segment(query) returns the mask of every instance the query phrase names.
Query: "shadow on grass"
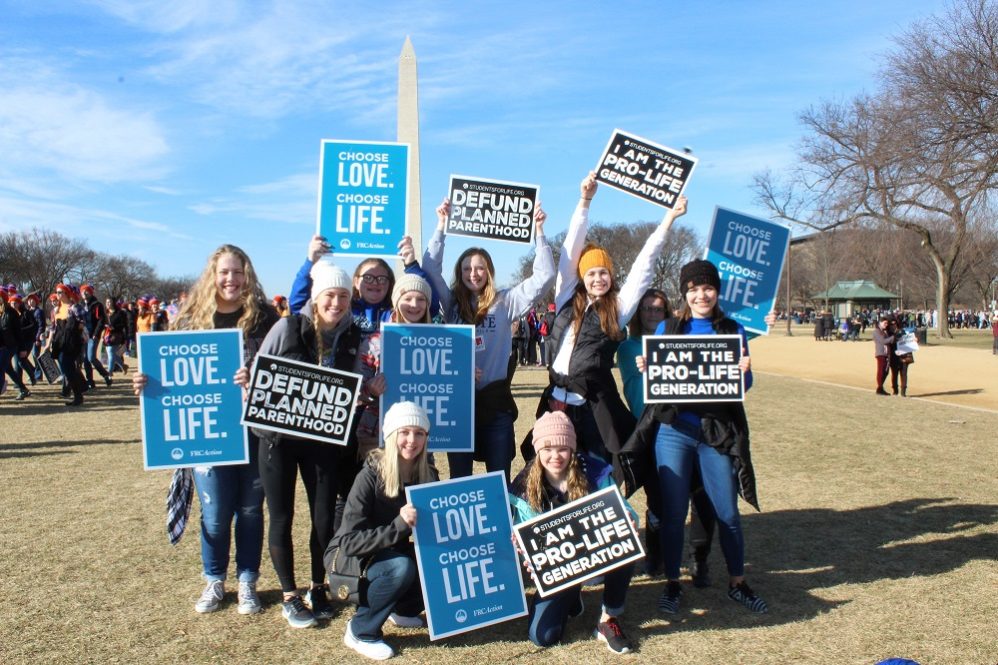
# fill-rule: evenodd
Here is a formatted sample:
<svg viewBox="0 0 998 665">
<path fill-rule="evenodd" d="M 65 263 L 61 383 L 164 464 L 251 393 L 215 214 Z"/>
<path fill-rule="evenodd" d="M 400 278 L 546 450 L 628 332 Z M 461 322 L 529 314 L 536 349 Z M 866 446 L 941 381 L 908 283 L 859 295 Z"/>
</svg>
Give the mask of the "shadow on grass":
<svg viewBox="0 0 998 665">
<path fill-rule="evenodd" d="M 964 395 L 979 394 L 984 392 L 984 389 L 980 388 L 976 388 L 974 389 L 969 389 L 946 391 L 927 393 L 911 394 L 910 397 L 923 397 L 945 396 Z"/>
<path fill-rule="evenodd" d="M 84 440 L 51 441 L 39 442 L 4 444 L 0 445 L 0 459 L 12 459 L 46 455 L 67 454 L 73 451 L 64 449 L 96 445 L 121 444 L 136 444 L 140 442 L 133 440 L 99 439 Z"/>
<path fill-rule="evenodd" d="M 696 589 L 685 581 L 681 613 L 673 617 L 654 611 L 665 580 L 661 577 L 634 577 L 628 596 L 631 621 L 646 621 L 639 633 L 648 635 L 687 630 L 725 629 L 806 621 L 851 601 L 822 599 L 816 592 L 844 585 L 864 584 L 949 573 L 973 560 L 991 560 L 998 549 L 998 534 L 969 532 L 998 524 L 998 505 L 954 503 L 957 499 L 912 499 L 852 510 L 811 509 L 743 515 L 748 543 L 746 547 L 748 582 L 771 606 L 768 615 L 753 615 L 726 597 L 726 573 L 720 549 L 716 544 L 709 560 L 714 585 L 706 589 Z M 587 591 L 586 604 L 598 607 L 600 590 Z"/>
</svg>

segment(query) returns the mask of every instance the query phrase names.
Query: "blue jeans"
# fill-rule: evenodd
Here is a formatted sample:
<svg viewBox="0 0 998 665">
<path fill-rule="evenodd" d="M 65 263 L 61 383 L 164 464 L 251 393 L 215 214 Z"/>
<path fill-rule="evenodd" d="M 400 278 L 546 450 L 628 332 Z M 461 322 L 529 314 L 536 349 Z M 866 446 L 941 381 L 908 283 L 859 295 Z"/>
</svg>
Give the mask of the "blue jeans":
<svg viewBox="0 0 998 665">
<path fill-rule="evenodd" d="M 194 468 L 194 481 L 201 504 L 201 553 L 205 579 L 210 580 L 226 580 L 231 541 L 231 523 L 235 519 L 236 567 L 239 581 L 255 582 L 259 576 L 263 538 L 263 510 L 264 491 L 259 472 L 256 435 L 249 433 L 250 463 L 241 465 L 198 467 Z"/>
<path fill-rule="evenodd" d="M 498 411 L 492 420 L 485 422 L 475 421 L 475 449 L 484 455 L 487 472 L 502 470 L 509 484 L 511 465 L 515 450 L 514 420 L 512 413 Z M 474 453 L 447 453 L 451 478 L 471 476 L 474 457 Z"/>
<path fill-rule="evenodd" d="M 536 646 L 545 647 L 558 643 L 562 636 L 569 611 L 580 602 L 581 585 L 563 590 L 545 598 L 535 595 L 534 602 L 530 608 L 528 637 Z M 629 564 L 607 573 L 604 577 L 603 609 L 611 616 L 620 616 L 624 609 L 628 589 L 632 574 L 633 566 Z"/>
<path fill-rule="evenodd" d="M 380 640 L 383 636 L 382 627 L 391 613 L 397 610 L 399 614 L 410 617 L 418 615 L 423 609 L 422 597 L 416 562 L 407 555 L 391 550 L 383 550 L 374 556 L 372 563 L 368 567 L 366 588 L 361 588 L 361 601 L 350 623 L 351 632 L 358 640 L 369 641 Z"/>
<path fill-rule="evenodd" d="M 730 576 L 736 577 L 744 574 L 744 541 L 737 504 L 737 479 L 731 459 L 705 443 L 699 430 L 678 421 L 672 426 L 661 424 L 655 443 L 655 452 L 663 507 L 660 528 L 666 577 L 678 580 L 682 557 L 685 519 L 688 511 L 694 459 L 699 461 L 704 488 L 716 512 L 720 543 Z"/>
</svg>

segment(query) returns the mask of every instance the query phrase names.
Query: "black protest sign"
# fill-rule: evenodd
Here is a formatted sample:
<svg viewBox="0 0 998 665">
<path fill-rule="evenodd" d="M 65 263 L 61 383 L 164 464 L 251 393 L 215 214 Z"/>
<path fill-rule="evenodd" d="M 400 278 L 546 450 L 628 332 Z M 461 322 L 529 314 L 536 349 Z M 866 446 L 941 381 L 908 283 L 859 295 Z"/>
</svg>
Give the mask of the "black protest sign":
<svg viewBox="0 0 998 665">
<path fill-rule="evenodd" d="M 646 403 L 655 403 L 744 401 L 744 377 L 738 365 L 741 359 L 742 337 L 737 335 L 668 335 L 643 337 L 643 347 L 646 364 L 644 375 L 644 399 Z"/>
<path fill-rule="evenodd" d="M 46 351 L 37 356 L 38 365 L 40 366 L 46 380 L 50 384 L 55 383 L 59 378 L 61 374 L 50 351 Z"/>
<path fill-rule="evenodd" d="M 674 208 L 688 181 L 698 160 L 690 155 L 617 130 L 613 133 L 595 170 L 597 181 L 637 197 L 670 209 Z"/>
<path fill-rule="evenodd" d="M 447 234 L 528 244 L 533 241 L 533 217 L 536 206 L 539 187 L 534 185 L 452 175 L 449 186 L 451 209 L 446 228 Z"/>
<path fill-rule="evenodd" d="M 352 423 L 354 408 L 362 377 L 356 374 L 268 355 L 257 355 L 253 367 L 248 398 L 244 405 L 242 424 L 257 428 L 338 445 L 346 445 Z"/>
<path fill-rule="evenodd" d="M 611 486 L 514 526 L 521 553 L 531 564 L 535 585 L 539 594 L 544 597 L 604 574 L 623 565 L 644 557 L 644 552 L 628 513 L 627 507 L 617 487 Z"/>
</svg>

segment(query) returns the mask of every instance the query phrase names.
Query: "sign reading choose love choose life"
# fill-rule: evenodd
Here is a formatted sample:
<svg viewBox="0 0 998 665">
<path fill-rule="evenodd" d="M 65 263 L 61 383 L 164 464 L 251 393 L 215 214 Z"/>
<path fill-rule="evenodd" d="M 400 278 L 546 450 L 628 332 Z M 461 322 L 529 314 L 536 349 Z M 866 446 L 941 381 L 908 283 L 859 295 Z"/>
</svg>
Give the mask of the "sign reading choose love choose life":
<svg viewBox="0 0 998 665">
<path fill-rule="evenodd" d="M 233 377 L 242 364 L 242 331 L 237 329 L 198 331 L 173 331 L 140 333 L 137 339 L 139 371 L 149 377 L 140 397 L 144 467 L 148 470 L 210 465 L 246 464 L 249 460 L 247 432 L 240 423 L 242 404 L 242 388 L 233 382 Z"/>
<path fill-rule="evenodd" d="M 406 232 L 409 161 L 409 144 L 361 141 L 323 140 L 321 145 L 317 233 L 327 239 L 336 255 L 396 256 L 398 244 Z"/>
<path fill-rule="evenodd" d="M 431 641 L 526 615 L 527 611 L 518 558 L 512 543 L 512 526 L 504 473 L 496 472 L 414 486 L 406 488 L 407 500 L 416 508 L 417 520 L 413 532 L 423 596 Z"/>
<path fill-rule="evenodd" d="M 790 240 L 790 229 L 780 224 L 749 216 L 717 206 L 709 235 L 705 257 L 719 269 L 721 289 L 718 295 L 720 306 L 728 317 L 742 324 L 746 330 L 762 334 L 769 334 L 765 317 L 773 309 Z"/>
<path fill-rule="evenodd" d="M 382 327 L 382 357 L 380 365 L 385 376 L 387 389 L 381 396 L 381 411 L 382 419 L 389 406 L 400 401 L 415 402 L 426 410 L 430 421 L 429 451 L 446 452 L 474 452 L 474 411 L 475 407 L 474 356 L 474 326 L 462 325 L 394 324 L 386 323 Z"/>
</svg>

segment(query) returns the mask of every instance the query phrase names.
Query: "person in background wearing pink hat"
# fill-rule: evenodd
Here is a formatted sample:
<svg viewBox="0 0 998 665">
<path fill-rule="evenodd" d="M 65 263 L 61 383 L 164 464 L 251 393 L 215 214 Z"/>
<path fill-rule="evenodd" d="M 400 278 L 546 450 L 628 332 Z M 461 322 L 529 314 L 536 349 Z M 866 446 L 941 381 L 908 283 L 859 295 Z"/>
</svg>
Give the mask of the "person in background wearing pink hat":
<svg viewBox="0 0 998 665">
<path fill-rule="evenodd" d="M 22 381 L 25 371 L 32 386 L 36 385 L 35 368 L 31 360 L 31 355 L 37 335 L 37 321 L 33 313 L 25 309 L 23 298 L 18 293 L 9 294 L 8 301 L 11 307 L 18 315 L 19 334 L 18 353 L 12 356 L 14 370 Z"/>
<path fill-rule="evenodd" d="M 137 334 L 148 332 L 152 332 L 155 321 L 154 316 L 150 308 L 150 302 L 149 298 L 144 296 L 137 299 L 136 330 Z"/>
<path fill-rule="evenodd" d="M 533 445 L 535 456 L 512 482 L 509 495 L 515 522 L 522 522 L 613 485 L 612 468 L 601 459 L 585 452 L 577 452 L 576 430 L 564 412 L 554 411 L 542 415 L 534 425 Z M 530 607 L 528 636 L 533 643 L 542 647 L 552 646 L 561 640 L 567 619 L 578 617 L 583 611 L 580 585 L 559 592 L 545 598 L 535 596 Z M 615 653 L 628 653 L 633 648 L 617 620 L 623 612 L 633 569 L 631 563 L 608 572 L 603 578 L 604 589 L 601 615 L 593 635 Z M 637 524 L 637 516 L 628 505 L 631 521 Z M 529 561 L 524 561 L 529 570 Z"/>
<path fill-rule="evenodd" d="M 82 303 L 85 307 L 84 323 L 88 336 L 87 344 L 83 361 L 84 365 L 85 379 L 89 388 L 93 389 L 95 385 L 92 378 L 95 369 L 109 388 L 113 384 L 110 372 L 104 368 L 97 354 L 98 346 L 102 341 L 107 324 L 107 311 L 102 303 L 95 296 L 94 287 L 88 284 L 83 284 L 80 288 Z"/>
<path fill-rule="evenodd" d="M 74 306 L 78 297 L 75 289 L 71 284 L 59 283 L 56 288 L 58 302 L 54 309 L 54 323 L 50 330 L 43 350 L 51 350 L 52 355 L 56 358 L 63 375 L 62 396 L 67 397 L 72 393 L 73 399 L 66 406 L 80 406 L 83 402 L 82 395 L 86 388 L 84 380 L 79 368 L 79 362 L 85 346 L 85 331 L 82 318 L 85 312 Z"/>
<path fill-rule="evenodd" d="M 13 361 L 20 353 L 21 327 L 19 314 L 9 302 L 7 298 L 19 298 L 16 293 L 11 294 L 5 289 L 0 295 L 0 382 L 4 382 L 4 376 L 9 377 L 13 383 L 19 390 L 19 395 L 14 399 L 21 400 L 32 395 L 19 376 L 20 372 L 14 369 Z"/>
<path fill-rule="evenodd" d="M 162 305 L 162 301 L 156 297 L 152 297 L 149 302 L 150 309 L 153 317 L 152 330 L 157 332 L 164 331 L 169 329 L 169 318 L 165 309 Z"/>
<path fill-rule="evenodd" d="M 667 211 L 658 227 L 650 235 L 636 258 L 622 286 L 618 284 L 611 256 L 601 247 L 586 244 L 589 207 L 598 187 L 594 173 L 590 172 L 580 183 L 581 197 L 566 234 L 559 261 L 555 301 L 557 313 L 548 344 L 553 346 L 554 358 L 549 370 L 549 385 L 543 394 L 537 409 L 537 415 L 554 410 L 566 412 L 579 434 L 579 447 L 609 462 L 633 431 L 636 421 L 622 399 L 611 371 L 617 347 L 624 338 L 624 327 L 634 314 L 653 277 L 655 261 L 675 220 L 686 212 L 686 197 L 680 197 L 675 207 Z M 524 446 L 523 453 L 530 454 L 530 449 Z"/>
</svg>

